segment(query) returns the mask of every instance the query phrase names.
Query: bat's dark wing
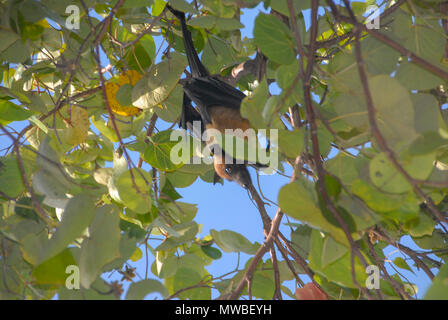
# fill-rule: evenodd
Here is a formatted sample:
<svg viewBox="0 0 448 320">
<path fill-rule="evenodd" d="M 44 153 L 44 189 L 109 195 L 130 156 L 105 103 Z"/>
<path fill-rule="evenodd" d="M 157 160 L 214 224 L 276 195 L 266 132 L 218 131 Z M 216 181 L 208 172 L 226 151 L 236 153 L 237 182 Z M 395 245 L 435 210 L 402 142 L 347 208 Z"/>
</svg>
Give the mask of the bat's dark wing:
<svg viewBox="0 0 448 320">
<path fill-rule="evenodd" d="M 244 93 L 216 77 L 210 76 L 205 77 L 201 77 L 189 79 L 187 83 L 184 86 L 184 91 L 188 96 L 196 105 L 205 123 L 212 123 L 207 109 L 214 106 L 224 106 L 228 108 L 240 110 L 242 100 L 246 97 Z"/>
<path fill-rule="evenodd" d="M 202 77 L 209 76 L 209 72 L 201 62 L 195 49 L 194 46 L 191 34 L 187 27 L 185 17 L 185 13 L 174 9 L 169 5 L 167 3 L 166 7 L 180 20 L 184 40 L 184 44 L 186 52 L 187 57 L 192 75 L 194 77 Z"/>
<path fill-rule="evenodd" d="M 191 99 L 184 92 L 183 98 L 182 109 L 179 124 L 180 127 L 192 131 L 194 135 L 195 135 L 200 137 L 205 129 L 203 125 L 202 118 L 199 112 L 193 107 L 191 103 Z M 193 132 L 193 124 L 196 120 L 200 124 L 200 128 L 199 132 Z"/>
</svg>

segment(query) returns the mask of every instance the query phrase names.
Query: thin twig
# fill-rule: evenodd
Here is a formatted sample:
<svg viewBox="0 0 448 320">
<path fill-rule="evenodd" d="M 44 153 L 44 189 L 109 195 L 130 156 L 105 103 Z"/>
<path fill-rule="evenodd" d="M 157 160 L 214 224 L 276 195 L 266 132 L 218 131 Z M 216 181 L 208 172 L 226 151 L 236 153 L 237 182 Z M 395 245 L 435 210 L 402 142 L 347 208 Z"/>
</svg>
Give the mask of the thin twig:
<svg viewBox="0 0 448 320">
<path fill-rule="evenodd" d="M 270 255 L 271 255 L 274 272 L 275 289 L 274 293 L 273 298 L 274 299 L 282 300 L 280 274 L 278 267 L 278 262 L 277 257 L 274 246 L 271 246 L 270 251 Z"/>
<path fill-rule="evenodd" d="M 391 285 L 394 289 L 398 296 L 400 296 L 405 299 L 409 299 L 408 300 L 412 299 L 407 293 L 404 288 L 402 284 L 393 279 L 392 279 L 384 265 L 383 261 L 381 261 L 376 252 L 373 246 L 373 245 L 368 237 L 366 237 L 365 241 L 367 244 L 370 252 L 374 259 L 386 278 L 386 279 Z"/>
<path fill-rule="evenodd" d="M 234 300 L 238 298 L 243 290 L 247 283 L 250 282 L 257 267 L 258 263 L 264 255 L 271 247 L 275 237 L 276 237 L 283 213 L 279 210 L 278 210 L 272 222 L 270 230 L 268 235 L 266 239 L 257 251 L 248 267 L 245 272 L 243 277 L 237 286 L 226 298 L 229 300 Z"/>
</svg>

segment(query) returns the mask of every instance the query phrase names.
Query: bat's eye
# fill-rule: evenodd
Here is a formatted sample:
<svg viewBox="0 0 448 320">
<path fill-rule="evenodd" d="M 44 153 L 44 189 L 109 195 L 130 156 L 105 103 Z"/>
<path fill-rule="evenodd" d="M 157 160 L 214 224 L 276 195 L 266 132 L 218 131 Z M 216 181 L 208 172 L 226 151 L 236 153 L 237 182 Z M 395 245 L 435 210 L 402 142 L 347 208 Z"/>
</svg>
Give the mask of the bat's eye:
<svg viewBox="0 0 448 320">
<path fill-rule="evenodd" d="M 230 167 L 226 167 L 225 169 L 226 173 L 230 175 L 232 172 L 232 168 Z"/>
</svg>

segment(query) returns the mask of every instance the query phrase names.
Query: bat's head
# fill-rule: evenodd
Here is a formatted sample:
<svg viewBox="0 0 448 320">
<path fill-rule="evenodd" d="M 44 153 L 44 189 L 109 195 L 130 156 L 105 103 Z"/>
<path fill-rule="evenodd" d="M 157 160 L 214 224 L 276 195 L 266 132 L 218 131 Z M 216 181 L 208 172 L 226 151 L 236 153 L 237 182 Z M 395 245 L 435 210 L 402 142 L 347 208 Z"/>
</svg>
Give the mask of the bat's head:
<svg viewBox="0 0 448 320">
<path fill-rule="evenodd" d="M 216 175 L 220 177 L 229 181 L 233 181 L 237 183 L 244 188 L 248 189 L 252 184 L 251 178 L 247 168 L 246 164 L 229 163 L 224 163 L 223 159 L 222 159 L 215 155 L 214 158 L 214 166 Z"/>
<path fill-rule="evenodd" d="M 250 175 L 247 168 L 245 164 L 227 164 L 226 166 L 225 164 L 225 169 L 226 175 L 229 177 L 226 179 L 237 182 L 239 185 L 246 189 L 248 189 L 252 183 Z"/>
</svg>

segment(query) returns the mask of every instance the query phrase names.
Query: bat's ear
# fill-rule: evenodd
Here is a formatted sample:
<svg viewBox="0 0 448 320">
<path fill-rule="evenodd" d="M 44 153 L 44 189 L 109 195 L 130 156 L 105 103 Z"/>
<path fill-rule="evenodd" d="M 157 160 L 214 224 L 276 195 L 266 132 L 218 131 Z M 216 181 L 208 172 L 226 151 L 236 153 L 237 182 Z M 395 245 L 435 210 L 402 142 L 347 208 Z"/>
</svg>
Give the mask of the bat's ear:
<svg viewBox="0 0 448 320">
<path fill-rule="evenodd" d="M 258 163 L 246 163 L 250 166 L 257 170 L 259 170 L 264 169 L 269 167 L 268 165 L 262 164 L 261 164 L 257 162 Z"/>
<path fill-rule="evenodd" d="M 214 185 L 222 180 L 221 179 L 221 178 L 215 171 L 214 175 L 213 182 Z"/>
</svg>

